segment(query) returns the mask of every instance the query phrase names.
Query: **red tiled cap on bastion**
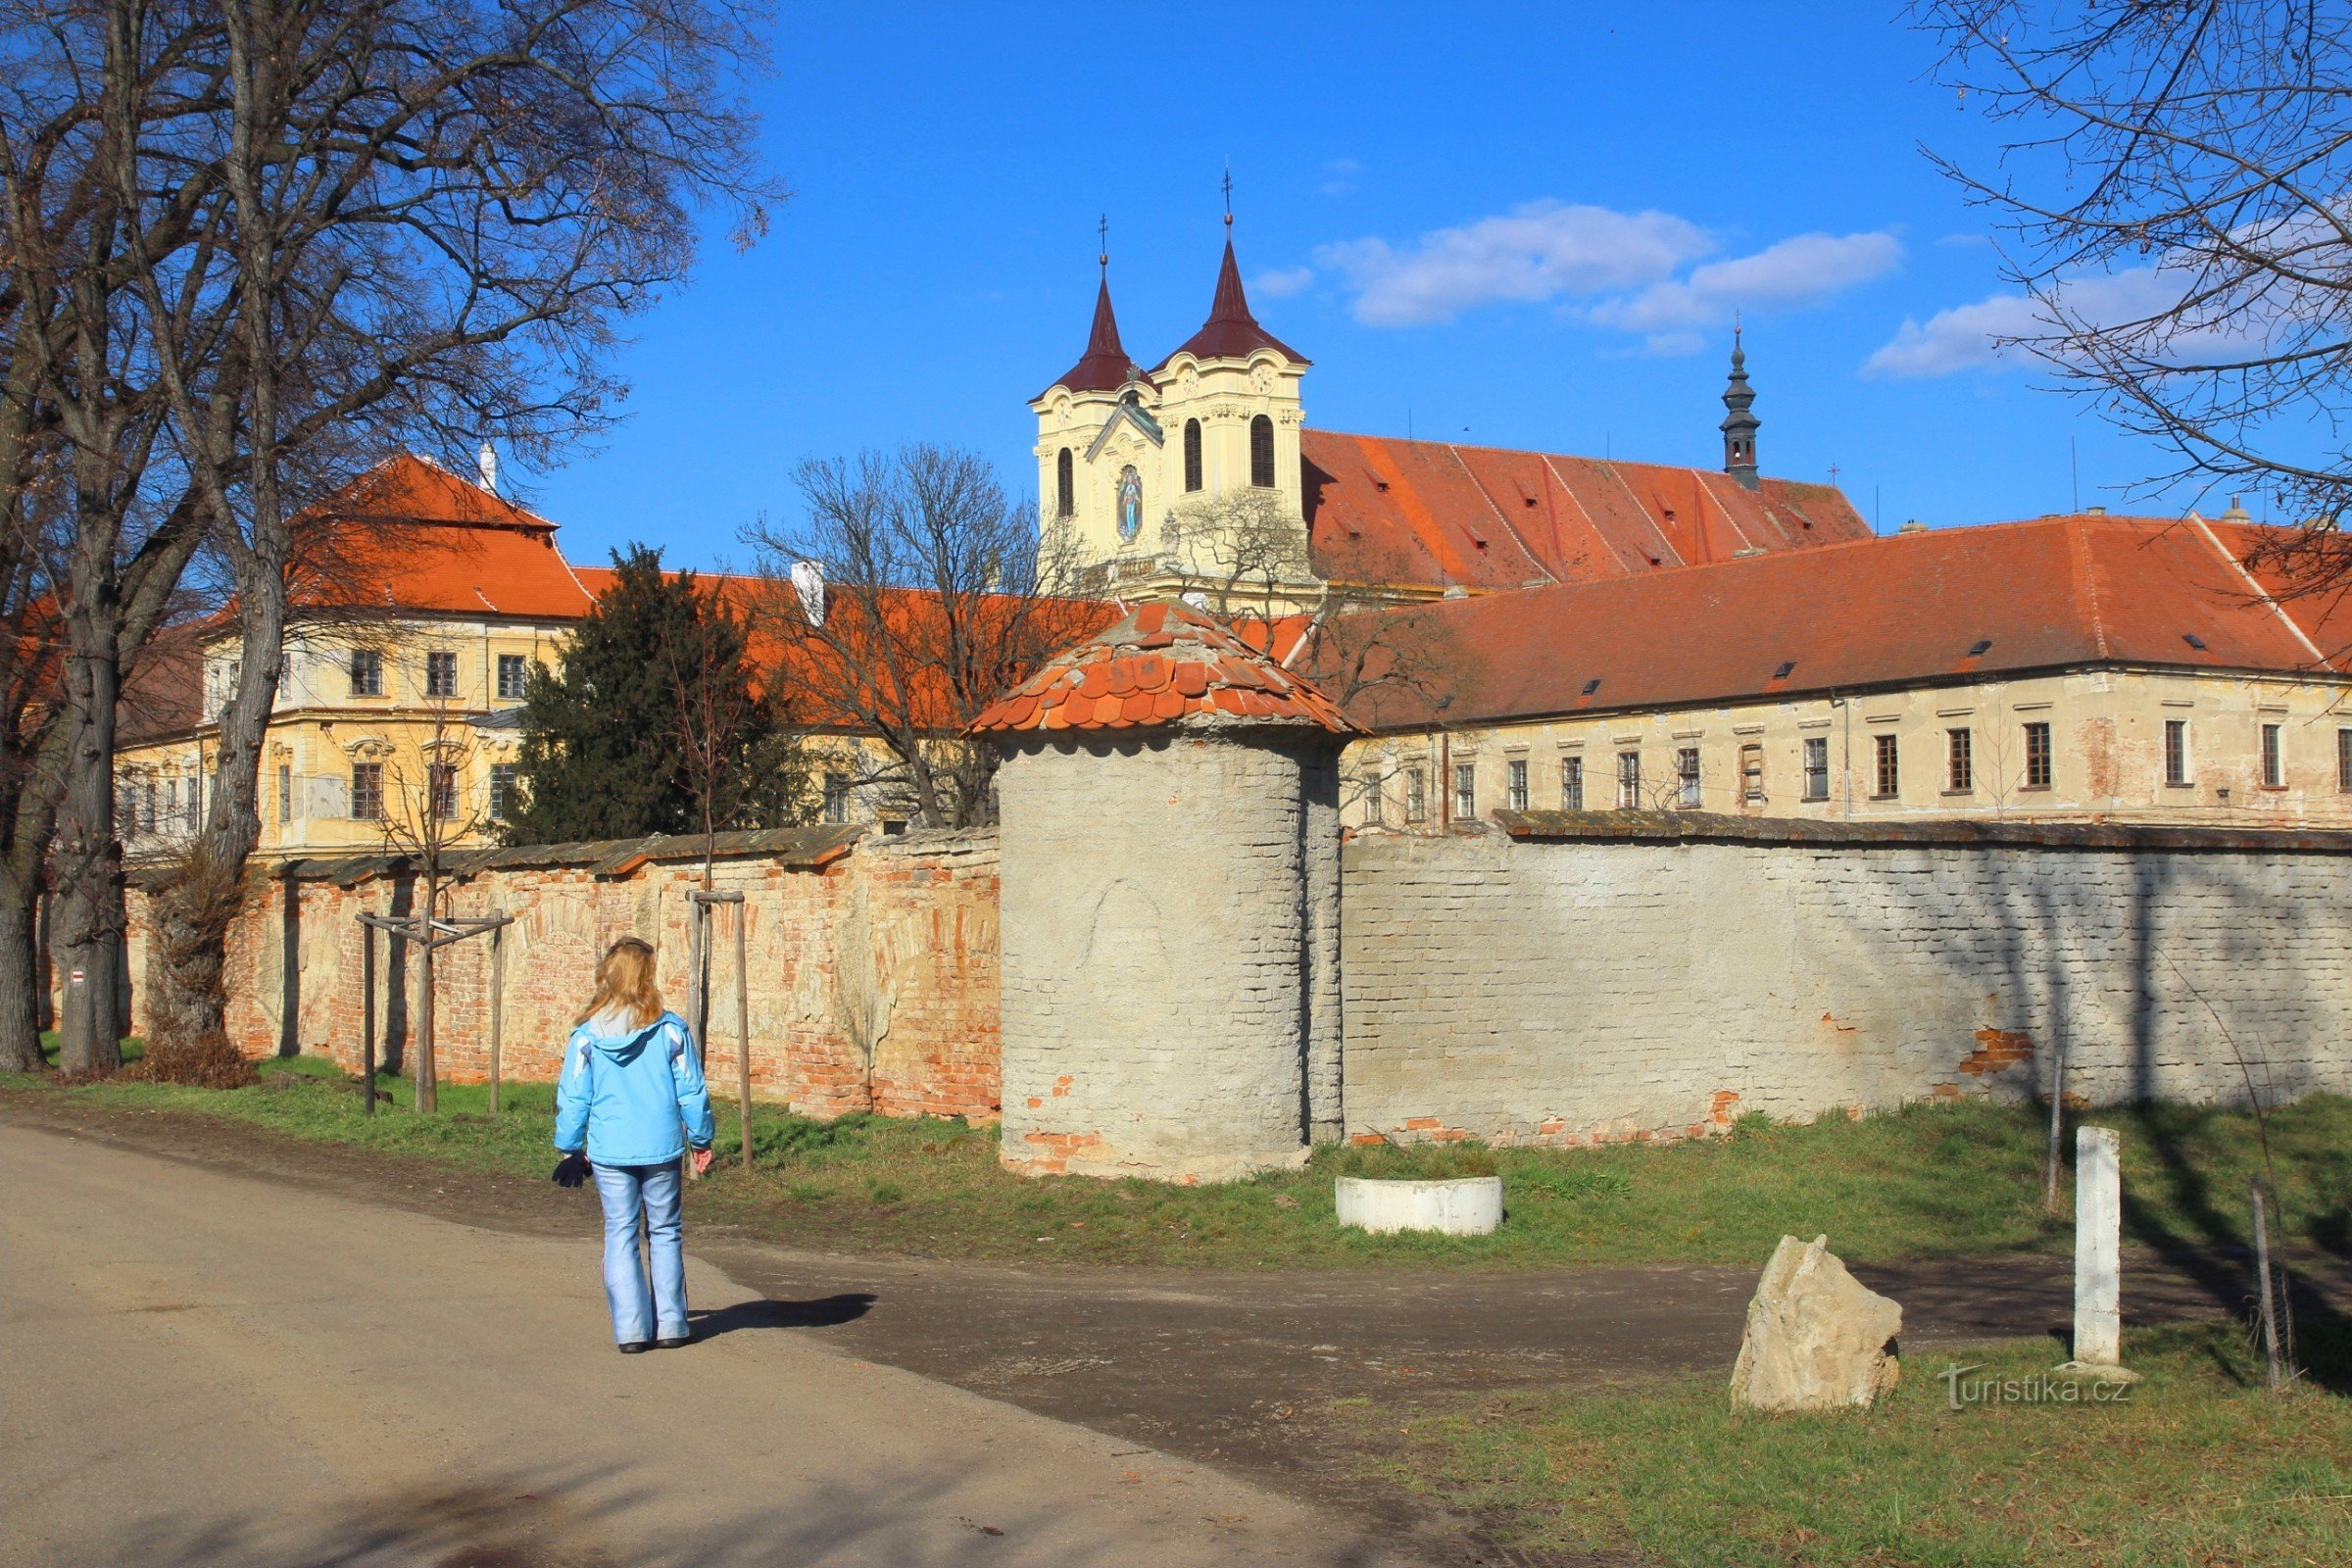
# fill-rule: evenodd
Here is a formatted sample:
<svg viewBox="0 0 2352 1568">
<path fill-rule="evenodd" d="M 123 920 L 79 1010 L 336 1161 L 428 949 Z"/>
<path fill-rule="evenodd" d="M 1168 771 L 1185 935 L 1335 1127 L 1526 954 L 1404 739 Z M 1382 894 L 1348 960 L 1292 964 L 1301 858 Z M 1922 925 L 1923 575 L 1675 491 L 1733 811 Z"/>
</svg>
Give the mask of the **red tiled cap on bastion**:
<svg viewBox="0 0 2352 1568">
<path fill-rule="evenodd" d="M 1310 727 L 1345 735 L 1364 733 L 1329 698 L 1208 616 L 1179 603 L 1146 603 L 1110 628 L 1051 658 L 1034 675 L 981 711 L 968 734 L 1183 727 L 1276 726 Z"/>
</svg>

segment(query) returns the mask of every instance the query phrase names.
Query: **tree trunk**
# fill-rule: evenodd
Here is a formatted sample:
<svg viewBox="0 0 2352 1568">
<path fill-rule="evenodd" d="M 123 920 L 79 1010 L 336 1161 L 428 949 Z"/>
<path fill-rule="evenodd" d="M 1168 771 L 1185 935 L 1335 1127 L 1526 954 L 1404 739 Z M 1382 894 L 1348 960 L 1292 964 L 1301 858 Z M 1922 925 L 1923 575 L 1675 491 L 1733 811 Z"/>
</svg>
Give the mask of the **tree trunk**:
<svg viewBox="0 0 2352 1568">
<path fill-rule="evenodd" d="M 38 1071 L 44 1066 L 39 1047 L 46 984 L 39 914 L 44 861 L 57 822 L 52 777 L 40 776 L 8 781 L 3 852 L 0 856 L 0 1071 Z"/>
<path fill-rule="evenodd" d="M 60 1013 L 61 1068 L 73 1074 L 105 1075 L 120 1069 L 123 1021 L 118 1010 L 123 925 L 122 852 L 115 825 L 113 765 L 120 672 L 112 587 L 76 564 L 75 605 L 69 618 L 69 722 L 73 729 L 57 856 L 56 929 L 65 973 Z"/>
<path fill-rule="evenodd" d="M 437 913 L 438 875 L 428 862 L 424 903 L 417 920 L 419 984 L 417 1048 L 414 1072 L 415 1110 L 422 1115 L 437 1112 L 437 1069 L 435 1052 L 435 971 L 433 922 Z"/>
<path fill-rule="evenodd" d="M 151 948 L 147 969 L 149 1077 L 222 1088 L 251 1081 L 252 1069 L 226 1033 L 226 937 L 245 896 L 248 863 L 260 838 L 259 767 L 275 692 L 283 630 L 284 592 L 256 591 L 239 581 L 242 632 L 236 693 L 220 713 L 213 785 L 204 822 L 184 861 L 150 898 Z"/>
<path fill-rule="evenodd" d="M 38 1072 L 45 1064 L 39 1048 L 40 977 L 37 947 L 37 880 L 20 891 L 13 876 L 5 876 L 0 887 L 0 1072 Z"/>
</svg>

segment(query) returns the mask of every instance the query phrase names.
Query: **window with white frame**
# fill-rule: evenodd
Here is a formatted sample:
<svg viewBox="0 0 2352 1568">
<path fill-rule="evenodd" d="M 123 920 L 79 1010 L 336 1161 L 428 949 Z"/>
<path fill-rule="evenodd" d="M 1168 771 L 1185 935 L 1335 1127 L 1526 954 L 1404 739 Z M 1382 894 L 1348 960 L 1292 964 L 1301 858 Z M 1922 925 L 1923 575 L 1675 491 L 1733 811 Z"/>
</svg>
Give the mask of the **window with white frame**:
<svg viewBox="0 0 2352 1568">
<path fill-rule="evenodd" d="M 1571 811 L 1585 810 L 1585 797 L 1583 760 L 1581 756 L 1571 756 L 1560 759 L 1561 809 Z"/>
<path fill-rule="evenodd" d="M 1677 748 L 1676 759 L 1677 800 L 1680 808 L 1690 809 L 1699 808 L 1701 801 L 1700 761 L 1698 747 L 1694 746 Z"/>
<path fill-rule="evenodd" d="M 2265 723 L 2260 726 L 2260 756 L 2262 784 L 2268 788 L 2282 788 L 2285 782 L 2283 770 L 2281 725 L 2277 723 Z"/>
<path fill-rule="evenodd" d="M 1454 817 L 1458 820 L 1475 820 L 1477 812 L 1476 763 L 1472 762 L 1455 763 L 1453 784 L 1454 796 Z"/>
<path fill-rule="evenodd" d="M 522 700 L 527 692 L 528 662 L 525 656 L 514 654 L 500 654 L 497 659 L 497 696 L 503 700 Z"/>
<path fill-rule="evenodd" d="M 1526 759 L 1509 759 L 1506 763 L 1506 807 L 1516 811 L 1525 811 L 1529 807 L 1528 764 Z"/>
<path fill-rule="evenodd" d="M 1829 762 L 1829 743 L 1827 737 L 1808 737 L 1802 741 L 1803 799 L 1821 803 L 1829 798 L 1830 773 Z"/>
<path fill-rule="evenodd" d="M 1642 805 L 1641 757 L 1639 751 L 1622 751 L 1617 756 L 1617 805 L 1619 809 L 1637 809 Z"/>
<path fill-rule="evenodd" d="M 1427 819 L 1427 782 L 1425 770 L 1417 764 L 1407 768 L 1403 774 L 1404 798 L 1403 804 L 1405 819 L 1408 824 L 1418 824 Z"/>
<path fill-rule="evenodd" d="M 458 692 L 458 658 L 455 652 L 434 652 L 425 654 L 425 674 L 424 697 L 445 699 L 457 697 Z"/>
</svg>

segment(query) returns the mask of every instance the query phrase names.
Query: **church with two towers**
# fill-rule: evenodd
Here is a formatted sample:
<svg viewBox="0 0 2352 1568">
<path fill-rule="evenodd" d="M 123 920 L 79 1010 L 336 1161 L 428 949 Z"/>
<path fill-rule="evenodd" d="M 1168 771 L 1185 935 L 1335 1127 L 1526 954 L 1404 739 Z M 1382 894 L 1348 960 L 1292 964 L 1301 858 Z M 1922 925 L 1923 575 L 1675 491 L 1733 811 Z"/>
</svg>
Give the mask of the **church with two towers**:
<svg viewBox="0 0 2352 1568">
<path fill-rule="evenodd" d="M 1752 390 L 1736 345 L 1721 425 L 1725 459 L 1720 471 L 1318 430 L 1308 425 L 1300 390 L 1312 361 L 1260 324 L 1250 309 L 1229 229 L 1205 319 L 1188 339 L 1147 368 L 1124 347 L 1112 302 L 1106 255 L 1084 353 L 1036 397 L 1038 486 L 1048 559 L 1040 575 L 1077 592 L 1134 597 L 1210 596 L 1260 601 L 1273 612 L 1324 604 L 1335 591 L 1366 599 L 1413 600 L 1597 580 L 1869 536 L 1869 527 L 1835 487 L 1759 476 Z"/>
</svg>

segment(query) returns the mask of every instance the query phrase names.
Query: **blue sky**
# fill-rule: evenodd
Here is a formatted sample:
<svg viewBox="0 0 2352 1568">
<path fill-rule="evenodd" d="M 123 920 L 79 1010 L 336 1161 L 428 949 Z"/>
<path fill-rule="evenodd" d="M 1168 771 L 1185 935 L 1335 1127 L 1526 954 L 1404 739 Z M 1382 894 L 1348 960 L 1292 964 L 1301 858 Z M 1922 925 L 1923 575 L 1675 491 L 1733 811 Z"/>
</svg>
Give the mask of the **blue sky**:
<svg viewBox="0 0 2352 1568">
<path fill-rule="evenodd" d="M 777 23 L 774 74 L 755 84 L 770 160 L 795 190 L 760 246 L 739 255 L 715 236 L 694 280 L 638 321 L 616 368 L 633 389 L 625 423 L 553 472 L 520 476 L 576 560 L 642 537 L 684 565 L 727 559 L 745 520 L 793 512 L 798 462 L 923 438 L 983 450 L 1024 495 L 1035 486 L 1027 399 L 1078 357 L 1092 304 L 1097 215 L 1109 214 L 1113 292 L 1127 349 L 1148 366 L 1205 316 L 1221 240 L 1218 181 L 1231 161 L 1239 252 L 1260 319 L 1315 362 L 1303 388 L 1308 419 L 1319 427 L 1713 466 L 1732 311 L 1743 312 L 1767 473 L 1841 482 L 1866 516 L 1937 525 L 2037 514 L 2091 502 L 2165 466 L 2162 453 L 2127 443 L 2026 367 L 1984 362 L 1982 324 L 2007 317 L 1986 220 L 1928 165 L 1918 146 L 1982 159 L 1992 130 L 1929 78 L 1933 48 L 1886 6 L 1783 7 L 1751 3 L 1659 6 L 1190 6 L 1177 11 L 923 6 L 802 8 Z"/>
</svg>

